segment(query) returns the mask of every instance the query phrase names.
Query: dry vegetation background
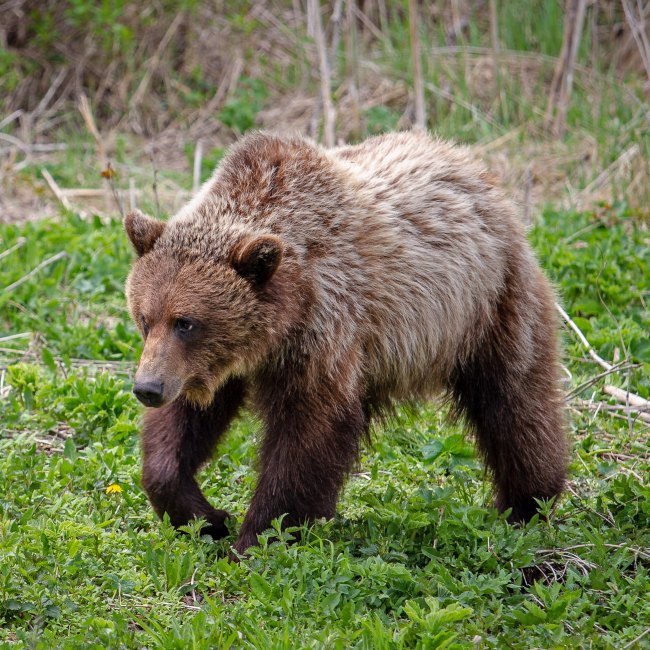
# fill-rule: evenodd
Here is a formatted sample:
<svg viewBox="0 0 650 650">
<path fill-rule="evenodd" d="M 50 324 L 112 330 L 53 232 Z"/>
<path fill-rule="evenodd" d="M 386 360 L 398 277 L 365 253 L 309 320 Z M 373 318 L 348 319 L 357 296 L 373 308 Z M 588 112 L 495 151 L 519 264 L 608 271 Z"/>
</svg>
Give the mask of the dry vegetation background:
<svg viewBox="0 0 650 650">
<path fill-rule="evenodd" d="M 632 205 L 643 205 L 649 194 L 650 3 L 633 0 L 508 1 L 462 0 L 431 2 L 376 0 L 265 2 L 137 2 L 69 0 L 5 0 L 0 8 L 0 220 L 23 220 L 55 212 L 57 200 L 83 209 L 116 212 L 115 193 L 121 203 L 152 199 L 153 184 L 165 210 L 171 212 L 188 197 L 190 173 L 196 186 L 218 160 L 221 150 L 251 127 L 299 131 L 325 141 L 354 141 L 370 133 L 422 124 L 444 136 L 474 144 L 518 200 L 528 221 L 542 202 L 581 209 L 622 198 Z M 62 166 L 58 176 L 43 178 L 41 167 L 50 163 Z M 99 177 L 109 163 L 117 174 L 108 182 Z"/>
</svg>

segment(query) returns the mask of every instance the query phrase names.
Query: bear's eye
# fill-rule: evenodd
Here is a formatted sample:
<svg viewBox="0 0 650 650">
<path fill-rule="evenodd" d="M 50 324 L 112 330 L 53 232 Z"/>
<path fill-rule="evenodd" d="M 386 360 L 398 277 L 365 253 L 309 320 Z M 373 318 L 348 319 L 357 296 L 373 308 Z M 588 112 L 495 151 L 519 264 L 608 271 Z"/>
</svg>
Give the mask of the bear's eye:
<svg viewBox="0 0 650 650">
<path fill-rule="evenodd" d="M 144 316 L 141 316 L 140 321 L 141 319 L 141 325 L 143 333 L 145 337 L 148 335 L 149 331 L 149 326 L 146 321 Z"/>
<path fill-rule="evenodd" d="M 191 333 L 195 329 L 195 325 L 191 320 L 180 318 L 175 320 L 174 326 L 175 330 L 179 333 L 185 335 Z"/>
</svg>

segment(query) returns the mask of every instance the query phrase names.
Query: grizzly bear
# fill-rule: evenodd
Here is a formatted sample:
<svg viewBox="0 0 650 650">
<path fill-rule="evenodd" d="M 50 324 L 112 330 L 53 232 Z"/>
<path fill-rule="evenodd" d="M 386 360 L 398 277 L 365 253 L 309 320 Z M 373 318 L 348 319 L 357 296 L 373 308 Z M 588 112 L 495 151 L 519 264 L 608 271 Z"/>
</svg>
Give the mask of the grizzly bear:
<svg viewBox="0 0 650 650">
<path fill-rule="evenodd" d="M 259 133 L 246 136 L 228 154 L 195 198 L 166 224 L 136 211 L 126 215 L 125 228 L 138 256 L 126 284 L 129 309 L 145 340 L 134 384 L 135 395 L 147 407 L 142 432 L 143 462 L 142 484 L 156 512 L 180 527 L 194 517 L 204 518 L 211 536 L 225 537 L 227 512 L 215 509 L 203 496 L 195 477 L 246 399 L 264 423 L 258 483 L 233 550 L 241 554 L 282 514 L 286 526 L 334 516 L 338 495 L 374 417 L 386 415 L 396 402 L 413 403 L 439 393 L 449 396 L 476 436 L 479 450 L 495 482 L 495 506 L 514 522 L 529 520 L 536 511 L 536 499 L 555 497 L 563 490 L 567 463 L 553 293 L 539 267 L 512 206 L 471 151 L 421 134 L 404 132 L 373 137 L 357 145 L 326 149 L 306 139 Z"/>
</svg>

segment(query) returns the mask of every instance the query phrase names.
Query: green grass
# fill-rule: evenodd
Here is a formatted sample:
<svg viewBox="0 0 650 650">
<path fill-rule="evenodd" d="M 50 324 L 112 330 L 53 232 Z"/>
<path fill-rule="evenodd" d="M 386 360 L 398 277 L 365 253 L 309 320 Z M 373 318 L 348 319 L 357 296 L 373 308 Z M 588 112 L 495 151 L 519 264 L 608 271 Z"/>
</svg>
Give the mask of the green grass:
<svg viewBox="0 0 650 650">
<path fill-rule="evenodd" d="M 648 426 L 572 403 L 571 434 L 574 445 L 570 491 L 560 500 L 547 522 L 534 521 L 524 529 L 511 528 L 490 507 L 491 491 L 471 445 L 434 404 L 400 416 L 376 435 L 346 487 L 335 520 L 314 525 L 297 544 L 263 543 L 239 566 L 224 559 L 254 488 L 254 456 L 260 425 L 247 414 L 238 421 L 201 481 L 212 502 L 234 513 L 233 536 L 216 544 L 199 536 L 197 523 L 182 536 L 154 516 L 139 483 L 138 405 L 131 393 L 130 370 L 141 344 L 124 306 L 123 285 L 132 255 L 119 223 L 67 213 L 56 220 L 0 226 L 0 251 L 26 237 L 26 243 L 5 258 L 0 269 L 0 287 L 6 287 L 61 250 L 67 256 L 40 270 L 11 292 L 0 289 L 0 337 L 18 333 L 26 336 L 1 341 L 0 473 L 0 638 L 6 647 L 325 648 L 420 648 L 643 647 L 650 637 L 633 642 L 650 627 L 650 470 Z M 616 347 L 636 368 L 605 379 L 647 398 L 650 393 L 648 216 L 617 206 L 579 215 L 547 211 L 530 236 L 542 262 L 558 286 L 565 305 L 600 355 L 612 359 Z M 566 334 L 566 356 L 574 387 L 600 372 L 573 336 Z M 581 392 L 581 398 L 603 401 L 602 380 Z M 116 483 L 122 491 L 106 493 Z"/>
</svg>

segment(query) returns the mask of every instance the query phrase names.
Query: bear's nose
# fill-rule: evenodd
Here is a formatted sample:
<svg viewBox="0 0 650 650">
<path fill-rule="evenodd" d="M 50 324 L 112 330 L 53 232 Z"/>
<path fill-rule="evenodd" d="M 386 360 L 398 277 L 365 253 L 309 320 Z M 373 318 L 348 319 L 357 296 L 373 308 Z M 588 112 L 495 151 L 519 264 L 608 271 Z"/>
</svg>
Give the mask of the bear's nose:
<svg viewBox="0 0 650 650">
<path fill-rule="evenodd" d="M 162 405 L 163 401 L 163 382 L 159 381 L 136 381 L 134 387 L 133 391 L 138 400 L 146 406 L 151 407 L 157 407 Z"/>
</svg>

